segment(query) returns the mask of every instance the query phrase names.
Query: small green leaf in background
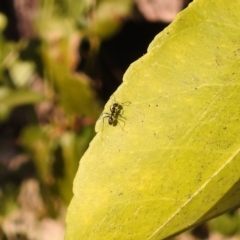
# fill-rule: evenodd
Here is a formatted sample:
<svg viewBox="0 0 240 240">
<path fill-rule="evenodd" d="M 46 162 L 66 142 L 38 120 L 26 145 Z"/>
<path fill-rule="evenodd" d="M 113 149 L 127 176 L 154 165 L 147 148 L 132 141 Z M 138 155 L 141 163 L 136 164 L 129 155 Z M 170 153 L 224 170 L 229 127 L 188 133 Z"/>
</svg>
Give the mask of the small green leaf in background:
<svg viewBox="0 0 240 240">
<path fill-rule="evenodd" d="M 131 65 L 125 75 L 123 84 L 106 105 L 105 112 L 110 113 L 109 108 L 116 100 L 120 103 L 127 101 L 132 103 L 124 107 L 122 122 L 114 127 L 108 124 L 107 119 L 100 118 L 96 127 L 98 133 L 80 163 L 80 167 L 74 181 L 74 196 L 68 210 L 66 240 L 90 240 L 165 239 L 223 213 L 240 205 L 240 101 L 240 30 L 240 16 L 239 12 L 240 0 L 234 1 L 195 0 L 188 8 L 178 15 L 175 21 L 153 40 L 146 55 Z"/>
<path fill-rule="evenodd" d="M 214 219 L 209 222 L 209 226 L 211 227 L 211 230 L 219 232 L 222 234 L 223 234 L 226 236 L 232 236 L 238 232 L 239 232 L 240 228 L 240 220 L 239 213 L 236 211 L 225 214 L 224 214 Z"/>
<path fill-rule="evenodd" d="M 44 100 L 44 96 L 36 92 L 29 90 L 25 89 L 13 90 L 7 87 L 0 87 L 0 120 L 2 120 L 6 119 L 9 115 L 13 108 L 21 105 L 38 103 Z"/>
<path fill-rule="evenodd" d="M 0 32 L 2 32 L 5 28 L 7 24 L 7 19 L 5 15 L 1 13 L 0 14 Z"/>
<path fill-rule="evenodd" d="M 54 140 L 49 137 L 48 129 L 44 128 L 46 129 L 40 127 L 36 125 L 29 125 L 29 126 L 25 128 L 21 134 L 21 143 L 26 149 L 32 153 L 39 176 L 38 176 L 41 180 L 41 181 L 45 183 L 49 181 L 52 177 L 52 167 L 54 160 L 54 150 L 56 149 L 57 145 L 57 144 Z"/>
<path fill-rule="evenodd" d="M 49 125 L 44 127 L 40 127 L 36 125 L 30 125 L 22 131 L 20 139 L 21 145 L 30 152 L 35 163 L 39 177 L 43 183 L 47 184 L 47 186 L 55 186 L 59 194 L 66 204 L 68 204 L 72 197 L 72 183 L 79 164 L 79 159 L 87 148 L 89 142 L 92 138 L 94 134 L 93 131 L 93 126 L 86 126 L 78 133 L 69 130 L 67 131 L 62 131 L 53 125 Z"/>
<path fill-rule="evenodd" d="M 65 111 L 69 114 L 77 114 L 90 117 L 95 118 L 100 115 L 100 106 L 95 100 L 93 92 L 91 88 L 89 80 L 86 76 L 69 73 L 63 66 L 62 69 L 60 63 L 59 66 L 55 67 L 52 66 L 51 71 L 51 76 L 50 78 L 53 82 L 56 87 L 58 94 L 58 99 L 61 105 Z"/>
<path fill-rule="evenodd" d="M 46 41 L 42 48 L 42 53 L 45 64 L 46 71 L 48 79 L 51 84 L 55 89 L 57 93 L 57 99 L 65 111 L 69 114 L 78 114 L 84 116 L 90 117 L 96 119 L 99 115 L 102 109 L 96 99 L 94 95 L 93 90 L 91 86 L 90 78 L 83 74 L 78 74 L 73 72 L 74 65 L 76 64 L 76 56 L 72 55 L 72 50 L 78 46 L 71 46 L 73 40 L 70 39 L 76 38 L 78 40 L 79 36 L 75 33 L 71 33 L 71 37 L 66 38 L 64 35 L 60 37 L 55 40 L 46 40 Z M 77 45 L 76 41 L 74 45 Z"/>
<path fill-rule="evenodd" d="M 34 71 L 34 64 L 30 62 L 28 62 L 16 61 L 9 70 L 11 78 L 13 82 L 16 87 L 21 87 L 25 86 L 31 82 Z"/>
<path fill-rule="evenodd" d="M 100 1 L 94 12 L 93 10 L 92 16 L 90 19 L 90 32 L 91 32 L 99 36 L 103 39 L 113 35 L 115 32 L 119 30 L 122 25 L 123 19 L 127 18 L 130 14 L 131 10 L 132 10 L 133 0 L 117 0 L 113 1 Z"/>
</svg>

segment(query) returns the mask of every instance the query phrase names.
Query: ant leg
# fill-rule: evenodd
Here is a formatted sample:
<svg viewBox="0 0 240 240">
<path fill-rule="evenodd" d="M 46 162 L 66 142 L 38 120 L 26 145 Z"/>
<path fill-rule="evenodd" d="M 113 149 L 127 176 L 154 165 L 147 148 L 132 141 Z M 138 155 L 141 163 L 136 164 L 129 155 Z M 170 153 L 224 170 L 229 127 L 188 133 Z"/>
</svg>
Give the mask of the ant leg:
<svg viewBox="0 0 240 240">
<path fill-rule="evenodd" d="M 127 102 L 120 103 L 124 106 L 124 105 L 127 106 L 132 103 L 129 101 L 125 101 Z"/>
<path fill-rule="evenodd" d="M 120 103 L 116 100 L 114 93 L 113 96 L 112 94 L 114 103 L 116 103 L 120 105 L 124 105 L 128 106 L 130 104 L 132 103 L 129 101 L 127 101 Z M 126 105 L 126 104 L 127 104 L 127 105 Z"/>
<path fill-rule="evenodd" d="M 107 115 L 103 117 L 102 116 L 103 123 L 104 125 L 104 120 L 105 118 L 109 118 L 111 115 L 108 113 L 104 113 L 102 113 Z"/>
<path fill-rule="evenodd" d="M 103 120 L 102 125 L 102 131 L 103 133 L 104 125 L 104 120 L 105 118 L 109 118 L 110 116 L 110 114 L 108 113 L 104 113 L 100 115 L 104 115 L 103 114 L 107 115 L 107 116 L 102 117 L 102 122 Z"/>
<path fill-rule="evenodd" d="M 126 120 L 127 119 L 123 116 L 124 110 L 122 108 L 121 113 L 118 114 L 118 117 L 120 117 Z"/>
<path fill-rule="evenodd" d="M 125 122 L 121 119 L 118 118 L 118 123 L 120 126 L 122 130 L 123 132 L 124 130 Z M 123 126 L 120 124 L 120 121 L 124 123 Z"/>
</svg>

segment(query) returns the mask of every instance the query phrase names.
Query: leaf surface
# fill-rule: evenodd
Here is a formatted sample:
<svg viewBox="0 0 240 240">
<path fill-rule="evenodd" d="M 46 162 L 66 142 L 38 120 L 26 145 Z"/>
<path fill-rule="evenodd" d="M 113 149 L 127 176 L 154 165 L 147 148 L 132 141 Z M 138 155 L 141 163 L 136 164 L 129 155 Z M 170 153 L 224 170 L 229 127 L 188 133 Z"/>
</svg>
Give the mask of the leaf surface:
<svg viewBox="0 0 240 240">
<path fill-rule="evenodd" d="M 97 135 L 82 159 L 74 183 L 74 196 L 68 210 L 66 239 L 84 240 L 115 239 L 119 240 L 136 239 L 166 239 L 182 231 L 240 205 L 240 123 L 240 73 L 239 69 L 240 61 L 240 16 L 239 11 L 240 1 L 212 0 L 195 0 L 187 9 L 180 13 L 174 22 L 155 38 L 149 47 L 148 53 L 130 66 L 124 77 L 124 82 L 106 105 L 105 112 L 110 114 L 110 106 L 117 101 L 123 105 L 122 116 L 115 127 L 108 125 L 108 117 L 99 119 L 96 126 Z M 131 104 L 123 104 L 129 100 Z"/>
</svg>

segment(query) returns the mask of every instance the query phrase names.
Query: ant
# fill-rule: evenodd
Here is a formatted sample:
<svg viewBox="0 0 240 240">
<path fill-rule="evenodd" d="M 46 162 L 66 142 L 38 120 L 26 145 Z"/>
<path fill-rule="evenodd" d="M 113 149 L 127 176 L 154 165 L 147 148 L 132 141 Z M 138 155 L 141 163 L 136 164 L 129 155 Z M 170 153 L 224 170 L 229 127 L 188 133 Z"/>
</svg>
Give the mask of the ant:
<svg viewBox="0 0 240 240">
<path fill-rule="evenodd" d="M 108 118 L 108 124 L 114 126 L 116 126 L 119 122 L 121 119 L 118 118 L 122 117 L 120 118 L 125 118 L 122 116 L 123 112 L 123 106 L 130 103 L 128 100 L 127 102 L 121 103 L 121 104 L 116 102 L 110 106 L 110 113 L 103 113 L 103 114 L 107 115 L 103 117 L 103 122 L 104 120 L 104 118 Z"/>
</svg>

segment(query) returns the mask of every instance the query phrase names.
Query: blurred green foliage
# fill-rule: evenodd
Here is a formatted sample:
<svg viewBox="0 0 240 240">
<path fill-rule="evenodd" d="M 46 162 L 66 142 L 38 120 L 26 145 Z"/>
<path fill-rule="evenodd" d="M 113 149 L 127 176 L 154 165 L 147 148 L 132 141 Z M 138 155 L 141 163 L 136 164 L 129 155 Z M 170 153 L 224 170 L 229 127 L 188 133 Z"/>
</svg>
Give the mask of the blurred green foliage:
<svg viewBox="0 0 240 240">
<path fill-rule="evenodd" d="M 229 237 L 240 233 L 240 213 L 238 208 L 237 210 L 235 210 L 226 214 L 222 215 L 217 218 L 214 219 L 209 222 L 209 226 L 212 231 L 215 231 L 220 233 L 224 235 L 225 236 L 229 236 Z"/>
<path fill-rule="evenodd" d="M 43 199 L 48 210 L 48 215 L 57 216 L 59 210 L 55 202 L 57 198 L 63 206 L 67 206 L 72 197 L 72 184 L 79 164 L 79 160 L 87 148 L 94 135 L 94 124 L 102 110 L 102 105 L 97 96 L 91 76 L 94 70 L 94 64 L 102 39 L 110 36 L 122 26 L 122 18 L 130 14 L 133 0 L 117 1 L 85 1 L 63 0 L 59 1 L 49 0 L 41 0 L 37 10 L 37 17 L 33 25 L 35 34 L 34 38 L 28 39 L 21 39 L 15 43 L 5 38 L 4 31 L 8 25 L 7 17 L 0 12 L 0 124 L 8 124 L 13 117 L 12 113 L 21 106 L 30 106 L 28 116 L 27 124 L 20 124 L 21 119 L 17 120 L 21 126 L 15 140 L 21 148 L 23 153 L 28 155 L 33 162 L 36 169 L 36 177 L 40 183 Z M 0 212 L 1 220 L 11 212 L 5 203 L 12 203 L 12 194 L 17 195 L 17 189 L 8 183 L 0 193 Z M 81 63 L 83 54 L 87 55 L 87 61 L 82 69 L 77 70 L 77 66 Z M 81 45 L 85 40 L 90 44 L 86 52 L 82 52 Z"/>
</svg>

